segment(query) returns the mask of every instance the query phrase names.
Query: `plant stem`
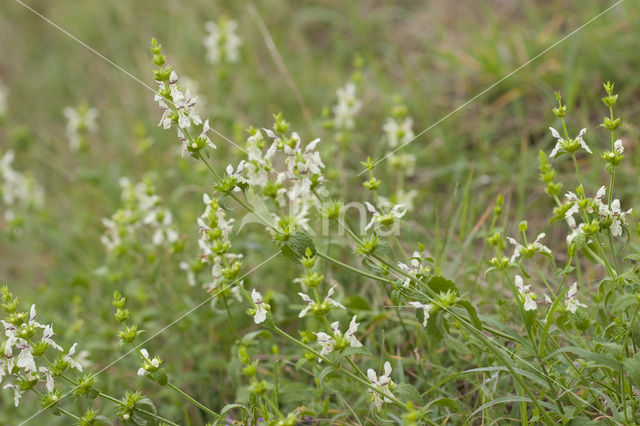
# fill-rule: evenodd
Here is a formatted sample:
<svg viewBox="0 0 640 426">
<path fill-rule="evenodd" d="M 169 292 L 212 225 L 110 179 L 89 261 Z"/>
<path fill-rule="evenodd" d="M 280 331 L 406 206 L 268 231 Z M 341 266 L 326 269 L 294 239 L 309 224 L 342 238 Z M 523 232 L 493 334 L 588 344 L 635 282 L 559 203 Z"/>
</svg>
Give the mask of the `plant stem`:
<svg viewBox="0 0 640 426">
<path fill-rule="evenodd" d="M 213 411 L 196 400 L 184 392 L 179 388 L 169 381 L 168 380 L 167 385 L 168 386 L 179 394 L 186 399 L 204 411 L 214 416 L 219 420 L 223 420 L 223 417 Z"/>
</svg>

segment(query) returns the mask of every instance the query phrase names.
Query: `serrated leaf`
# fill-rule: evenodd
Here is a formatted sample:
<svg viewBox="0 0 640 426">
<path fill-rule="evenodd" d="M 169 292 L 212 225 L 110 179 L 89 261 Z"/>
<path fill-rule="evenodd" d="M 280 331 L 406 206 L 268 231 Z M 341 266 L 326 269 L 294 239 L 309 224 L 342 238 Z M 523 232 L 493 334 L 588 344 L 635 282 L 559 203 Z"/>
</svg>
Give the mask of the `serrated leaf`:
<svg viewBox="0 0 640 426">
<path fill-rule="evenodd" d="M 136 410 L 134 410 L 131 416 L 131 421 L 137 425 L 141 426 L 152 425 L 157 425 L 157 411 L 155 406 L 152 400 L 148 398 L 143 398 L 136 402 L 135 406 Z M 144 409 L 144 412 L 140 411 Z"/>
<path fill-rule="evenodd" d="M 364 355 L 371 356 L 371 352 L 365 347 L 364 346 L 360 347 L 352 347 L 350 346 L 348 347 L 342 351 L 342 355 L 344 356 L 359 355 Z"/>
<path fill-rule="evenodd" d="M 549 359 L 554 357 L 562 353 L 572 353 L 582 358 L 593 361 L 601 365 L 612 369 L 617 371 L 622 367 L 621 363 L 615 359 L 604 355 L 599 353 L 596 353 L 586 349 L 578 347 L 573 347 L 563 347 L 554 352 L 547 357 Z"/>
<path fill-rule="evenodd" d="M 633 305 L 638 303 L 638 297 L 634 294 L 625 294 L 617 297 L 612 306 L 611 309 L 612 312 L 617 313 L 621 312 L 625 310 L 629 307 Z"/>
<path fill-rule="evenodd" d="M 459 294 L 456 284 L 440 275 L 436 275 L 431 278 L 427 284 L 427 286 L 437 293 L 445 293 L 448 291 L 454 292 L 456 295 Z"/>
<path fill-rule="evenodd" d="M 307 247 L 314 256 L 317 252 L 314 242 L 310 235 L 306 232 L 302 230 L 296 230 L 288 238 L 281 248 L 281 251 L 284 256 L 296 263 L 300 263 L 300 258 L 306 255 Z"/>
<path fill-rule="evenodd" d="M 424 402 L 420 394 L 414 386 L 408 383 L 401 383 L 396 385 L 393 389 L 393 394 L 397 397 L 404 401 L 410 401 L 415 403 L 421 406 Z"/>
<path fill-rule="evenodd" d="M 637 357 L 633 357 L 627 358 L 623 360 L 623 370 L 630 378 L 632 383 L 637 386 L 640 385 L 640 358 L 636 356 Z"/>
<path fill-rule="evenodd" d="M 471 303 L 465 300 L 458 300 L 453 304 L 460 306 L 465 309 L 468 313 L 471 320 L 474 325 L 478 330 L 482 330 L 483 326 L 481 321 L 475 308 Z"/>
<path fill-rule="evenodd" d="M 446 408 L 450 408 L 452 411 L 457 412 L 459 409 L 457 402 L 455 400 L 448 398 L 439 398 L 434 400 L 429 402 L 429 403 L 425 409 L 433 405 L 435 405 Z"/>
</svg>

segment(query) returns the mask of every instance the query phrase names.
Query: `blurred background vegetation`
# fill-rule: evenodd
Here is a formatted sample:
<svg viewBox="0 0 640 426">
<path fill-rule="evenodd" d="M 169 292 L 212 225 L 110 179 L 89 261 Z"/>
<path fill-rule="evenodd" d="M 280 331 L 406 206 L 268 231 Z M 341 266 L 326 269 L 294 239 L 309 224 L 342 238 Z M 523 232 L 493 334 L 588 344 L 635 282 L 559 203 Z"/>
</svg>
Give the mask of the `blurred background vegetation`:
<svg viewBox="0 0 640 426">
<path fill-rule="evenodd" d="M 335 170 L 331 154 L 324 158 L 330 176 L 341 184 L 339 192 L 361 202 L 361 160 L 383 156 L 382 127 L 397 95 L 404 99 L 418 133 L 615 3 L 611 1 L 508 1 L 284 1 L 254 2 L 256 13 L 250 13 L 250 1 L 142 0 L 133 2 L 39 0 L 27 4 L 153 88 L 149 41 L 156 36 L 180 77 L 189 76 L 206 106 L 200 109 L 218 131 L 243 146 L 248 126 L 269 127 L 274 113 L 281 111 L 306 141 L 320 136 L 324 152 L 348 151 L 346 170 Z M 97 371 L 126 349 L 114 349 L 116 327 L 109 299 L 116 288 L 126 294 L 137 317 L 151 333 L 206 297 L 200 288 L 189 288 L 173 254 L 127 266 L 108 258 L 99 238 L 103 231 L 100 219 L 111 215 L 121 204 L 118 178 L 125 176 L 138 181 L 149 174 L 174 217 L 187 246 L 179 259 L 195 254 L 196 218 L 202 211 L 201 192 L 213 190 L 205 168 L 190 159 L 180 159 L 177 138 L 155 126 L 161 114 L 149 90 L 16 2 L 6 0 L 0 12 L 0 80 L 9 91 L 7 116 L 0 126 L 0 152 L 15 150 L 17 170 L 29 170 L 46 189 L 46 208 L 28 221 L 20 235 L 0 232 L 0 281 L 9 285 L 26 306 L 36 302 L 41 320 L 55 323 L 57 332 L 66 345 L 78 340 Z M 482 225 L 499 192 L 507 199 L 507 230 L 526 217 L 530 229 L 547 230 L 549 246 L 563 247 L 565 229 L 547 229 L 551 206 L 538 181 L 537 151 L 550 151 L 553 143 L 546 127 L 559 124 L 551 112 L 557 89 L 568 103 L 570 134 L 588 126 L 586 141 L 596 152 L 607 147 L 608 131 L 595 128 L 604 114 L 602 81 L 611 80 L 620 94 L 617 110 L 622 117 L 626 160 L 617 176 L 618 194 L 626 205 L 638 205 L 638 117 L 640 113 L 640 8 L 637 0 L 626 0 L 417 139 L 406 150 L 418 156 L 416 174 L 408 184 L 419 191 L 415 212 L 407 219 L 405 240 L 423 241 L 438 258 L 443 273 L 489 306 L 496 302 L 490 284 L 482 279 Z M 194 396 L 215 406 L 232 398 L 219 381 L 237 380 L 226 373 L 231 353 L 216 351 L 216 344 L 228 348 L 233 335 L 224 315 L 204 307 L 150 344 Z M 337 146 L 331 132 L 322 127 L 322 109 L 335 103 L 335 90 L 350 78 L 355 58 L 362 58 L 362 111 L 351 139 Z M 237 20 L 243 42 L 240 61 L 221 70 L 205 61 L 204 22 L 225 16 Z M 99 129 L 86 152 L 70 153 L 64 131 L 64 106 L 88 105 L 100 109 Z M 236 239 L 238 250 L 246 253 L 246 271 L 275 251 L 268 239 L 246 232 Z M 294 266 L 282 272 L 283 259 L 266 265 L 246 281 L 259 280 L 261 287 L 284 288 L 299 272 Z M 135 383 L 136 359 L 127 358 L 98 378 L 104 389 L 122 389 Z M 28 403 L 14 411 L 10 392 L 1 392 L 0 424 L 13 424 L 35 411 Z M 244 154 L 217 136 L 214 163 L 219 168 L 238 161 Z M 168 416 L 186 416 L 199 425 L 198 413 L 168 396 L 160 411 Z M 605 173 L 596 156 L 580 160 L 594 191 Z M 264 21 L 292 78 L 282 72 L 268 48 L 256 16 Z M 39 425 L 55 421 L 48 412 L 34 421 Z M 140 380 L 139 385 L 153 395 L 154 384 Z M 242 305 L 232 312 L 247 325 Z M 336 270 L 332 280 L 353 280 Z M 557 162 L 561 173 L 568 164 Z M 387 165 L 379 164 L 381 178 Z"/>
</svg>

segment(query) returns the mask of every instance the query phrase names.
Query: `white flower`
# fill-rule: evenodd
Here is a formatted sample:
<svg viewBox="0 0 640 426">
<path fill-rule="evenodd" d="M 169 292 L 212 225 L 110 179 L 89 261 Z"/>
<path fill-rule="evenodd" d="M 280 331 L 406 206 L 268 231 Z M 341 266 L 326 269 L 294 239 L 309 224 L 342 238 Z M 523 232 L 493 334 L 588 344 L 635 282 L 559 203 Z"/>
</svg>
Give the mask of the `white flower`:
<svg viewBox="0 0 640 426">
<path fill-rule="evenodd" d="M 338 103 L 331 108 L 334 115 L 334 121 L 335 127 L 339 130 L 352 129 L 355 123 L 354 118 L 361 108 L 362 102 L 356 98 L 356 87 L 353 82 L 349 82 L 344 87 L 337 90 Z"/>
<path fill-rule="evenodd" d="M 612 236 L 622 236 L 622 226 L 625 222 L 625 217 L 631 213 L 632 209 L 622 212 L 620 206 L 620 202 L 618 199 L 614 199 L 611 203 L 611 206 L 609 210 L 610 215 L 612 219 L 612 223 L 610 228 Z"/>
<path fill-rule="evenodd" d="M 622 155 L 624 152 L 624 148 L 623 143 L 621 139 L 619 139 L 614 142 L 614 150 L 615 150 L 617 154 Z"/>
<path fill-rule="evenodd" d="M 314 333 L 317 337 L 317 341 L 321 346 L 321 355 L 325 356 L 332 352 L 334 348 L 335 343 L 336 343 L 332 336 L 331 336 L 326 333 L 322 332 Z M 320 358 L 318 362 L 321 362 Z"/>
<path fill-rule="evenodd" d="M 367 209 L 372 213 L 372 217 L 370 221 L 365 228 L 365 231 L 373 227 L 377 230 L 379 230 L 381 226 L 389 226 L 395 223 L 399 219 L 403 217 L 406 213 L 406 209 L 403 204 L 398 204 L 394 205 L 390 212 L 386 214 L 378 212 L 374 206 L 367 202 L 365 202 Z"/>
<path fill-rule="evenodd" d="M 236 62 L 239 58 L 239 51 L 242 41 L 236 32 L 238 26 L 236 21 L 233 20 L 221 19 L 218 24 L 210 21 L 205 23 L 205 28 L 208 33 L 203 42 L 207 52 L 207 59 L 210 63 L 215 64 L 222 62 Z"/>
<path fill-rule="evenodd" d="M 254 289 L 253 288 L 251 295 L 252 300 L 255 306 L 254 321 L 257 324 L 264 322 L 266 320 L 267 308 L 264 303 L 261 294 Z"/>
<path fill-rule="evenodd" d="M 515 275 L 515 284 L 522 299 L 524 304 L 524 310 L 527 311 L 535 310 L 537 307 L 535 300 L 536 296 L 530 289 L 530 285 L 525 286 L 522 277 L 519 275 Z"/>
<path fill-rule="evenodd" d="M 575 314 L 578 307 L 587 307 L 586 305 L 580 302 L 576 299 L 577 289 L 577 282 L 574 282 L 568 291 L 565 296 L 566 310 L 571 312 Z"/>
<path fill-rule="evenodd" d="M 76 368 L 78 371 L 82 372 L 83 370 L 82 365 L 71 357 L 75 354 L 77 343 L 74 343 L 71 347 L 68 353 L 64 358 L 65 363 L 72 368 Z"/>
<path fill-rule="evenodd" d="M 344 336 L 349 343 L 351 347 L 357 348 L 358 347 L 362 347 L 362 345 L 359 341 L 355 335 L 357 331 L 359 325 L 360 324 L 356 322 L 357 316 L 354 315 L 351 321 L 348 329 Z M 336 332 L 335 328 L 333 332 Z M 339 333 L 339 330 L 336 331 Z"/>
<path fill-rule="evenodd" d="M 48 369 L 44 367 L 39 367 L 39 371 L 44 374 L 46 382 L 46 387 L 48 391 L 49 392 L 53 392 L 55 384 L 52 372 Z"/>
<path fill-rule="evenodd" d="M 245 160 L 242 160 L 238 165 L 234 171 L 233 165 L 229 164 L 226 168 L 226 172 L 229 177 L 234 179 L 238 182 L 242 183 L 246 183 L 246 179 L 241 175 L 244 170 L 245 164 Z M 236 192 L 240 191 L 242 189 L 238 186 L 236 186 L 232 189 Z"/>
<path fill-rule="evenodd" d="M 556 144 L 549 157 L 556 157 L 558 153 L 566 152 L 566 153 L 570 152 L 565 149 L 576 142 L 589 153 L 593 153 L 584 141 L 583 137 L 586 132 L 586 128 L 584 128 L 580 131 L 578 136 L 573 140 L 566 140 L 560 136 L 559 132 L 555 128 L 549 127 L 553 137 L 557 140 Z M 571 152 L 575 151 L 572 148 Z"/>
<path fill-rule="evenodd" d="M 425 327 L 427 326 L 427 322 L 430 316 L 429 314 L 434 305 L 430 304 L 423 304 L 419 302 L 413 301 L 407 303 L 412 307 L 416 309 L 422 309 L 424 314 L 423 325 Z"/>
<path fill-rule="evenodd" d="M 25 373 L 37 371 L 37 369 L 33 355 L 33 350 L 27 342 L 21 339 L 16 346 L 17 348 L 22 349 L 17 359 L 16 364 L 17 367 L 23 369 Z"/>
<path fill-rule="evenodd" d="M 406 144 L 414 138 L 414 133 L 412 129 L 413 121 L 411 117 L 406 117 L 400 123 L 393 118 L 388 118 L 383 127 L 384 132 L 386 133 L 387 141 L 391 147 L 401 146 Z"/>
<path fill-rule="evenodd" d="M 307 294 L 300 292 L 298 294 L 303 300 L 307 305 L 299 314 L 299 318 L 303 317 L 311 310 L 318 310 L 324 312 L 328 310 L 330 306 L 346 309 L 343 305 L 333 299 L 332 297 L 335 291 L 336 286 L 332 286 L 329 290 L 327 295 L 323 302 L 319 303 L 312 300 Z"/>
<path fill-rule="evenodd" d="M 54 335 L 53 329 L 51 325 L 45 325 L 43 328 L 43 332 L 42 341 L 47 343 L 50 346 L 54 348 L 59 351 L 61 351 L 64 349 L 51 339 Z"/>
<path fill-rule="evenodd" d="M 17 408 L 18 407 L 20 398 L 21 398 L 24 392 L 20 390 L 20 387 L 16 385 L 12 384 L 6 384 L 3 389 L 12 389 L 14 392 L 14 404 Z"/>
<path fill-rule="evenodd" d="M 143 366 L 138 369 L 137 374 L 138 376 L 142 376 L 146 375 L 155 371 L 160 367 L 161 361 L 157 356 L 151 359 L 147 350 L 143 348 L 140 351 L 143 358 Z"/>
<path fill-rule="evenodd" d="M 63 111 L 64 116 L 67 118 L 66 133 L 69 140 L 71 149 L 75 151 L 81 148 L 85 140 L 86 135 L 90 133 L 95 133 L 96 129 L 97 129 L 96 120 L 99 114 L 98 110 L 94 108 L 80 108 L 76 109 L 72 107 L 65 107 Z"/>
<path fill-rule="evenodd" d="M 367 369 L 367 376 L 373 385 L 384 394 L 389 396 L 393 396 L 389 388 L 395 383 L 391 379 L 392 368 L 388 360 L 384 365 L 384 375 L 378 377 L 373 369 Z M 381 409 L 383 402 L 393 402 L 386 396 L 382 396 L 380 392 L 374 391 L 373 389 L 369 389 L 370 396 L 375 407 L 379 410 Z"/>
<path fill-rule="evenodd" d="M 0 193 L 1 199 L 4 204 L 5 214 L 5 218 L 9 221 L 14 217 L 17 212 L 25 212 L 30 209 L 37 209 L 42 207 L 44 199 L 44 191 L 31 176 L 25 175 L 13 169 L 12 164 L 15 156 L 13 151 L 9 150 L 0 157 Z"/>
<path fill-rule="evenodd" d="M 524 246 L 519 243 L 514 239 L 508 236 L 507 239 L 511 244 L 515 246 L 514 252 L 510 258 L 510 262 L 513 262 L 522 255 L 522 256 L 526 257 L 530 257 L 537 253 L 545 253 L 550 255 L 552 253 L 550 249 L 541 243 L 539 242 L 545 237 L 546 233 L 541 233 L 536 237 L 535 241 Z"/>
</svg>

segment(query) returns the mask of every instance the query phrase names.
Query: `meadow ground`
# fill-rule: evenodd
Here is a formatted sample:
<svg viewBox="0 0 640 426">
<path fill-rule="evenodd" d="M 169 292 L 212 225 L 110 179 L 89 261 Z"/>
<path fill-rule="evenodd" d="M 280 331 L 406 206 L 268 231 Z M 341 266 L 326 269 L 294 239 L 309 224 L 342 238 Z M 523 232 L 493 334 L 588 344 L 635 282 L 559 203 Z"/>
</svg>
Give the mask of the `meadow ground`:
<svg viewBox="0 0 640 426">
<path fill-rule="evenodd" d="M 288 421 L 351 424 L 432 424 L 583 423 L 638 424 L 640 363 L 634 355 L 640 340 L 632 298 L 640 283 L 636 269 L 640 98 L 640 5 L 636 0 L 612 1 L 306 1 L 190 1 L 82 2 L 5 0 L 0 13 L 0 84 L 7 98 L 0 122 L 0 158 L 12 151 L 13 169 L 28 176 L 25 188 L 33 197 L 42 188 L 42 203 L 28 206 L 7 198 L 11 188 L 4 186 L 0 207 L 0 280 L 19 300 L 21 312 L 36 304 L 39 321 L 54 324 L 57 342 L 67 350 L 76 341 L 86 374 L 97 373 L 95 388 L 119 399 L 129 390 L 139 390 L 152 401 L 138 405 L 178 424 L 204 424 L 217 418 L 157 378 L 137 376 L 142 357 L 123 342 L 112 299 L 115 290 L 127 297 L 128 323 L 145 330 L 138 341 L 159 333 L 143 347 L 160 356 L 170 383 L 216 413 L 234 401 L 249 408 L 245 420 Z M 276 192 L 288 184 L 218 183 L 198 154 L 208 149 L 191 147 L 184 157 L 175 131 L 157 125 L 162 112 L 154 98 L 154 65 L 149 47 L 154 36 L 183 87 L 198 95 L 197 110 L 212 126 L 208 163 L 222 176 L 227 166 L 247 159 L 249 127 L 270 129 L 278 112 L 291 126 L 275 140 L 301 163 L 274 160 L 273 167 L 296 176 L 322 176 L 322 185 L 311 179 L 310 197 L 358 203 L 366 219 L 354 208 L 342 223 L 322 220 L 320 212 L 295 206 L 291 225 L 243 222 L 245 203 L 258 212 L 280 207 Z M 236 218 L 230 252 L 243 254 L 241 270 L 211 280 L 211 266 L 198 261 L 200 230 L 203 192 L 219 197 L 228 217 Z M 319 294 L 336 285 L 336 300 L 346 307 L 298 318 L 305 305 L 295 279 L 303 276 L 306 241 L 305 225 L 312 229 L 316 273 L 324 275 Z M 611 113 L 603 101 L 605 81 L 615 82 L 615 117 L 623 117 L 614 134 L 624 142 L 624 160 L 615 165 L 614 195 L 629 213 L 622 236 L 618 238 L 610 177 L 600 153 L 615 150 L 610 130 L 598 125 Z M 584 139 L 593 152 L 547 160 L 558 173 L 545 183 L 540 180 L 539 150 L 548 156 L 557 142 L 547 128 L 563 128 L 555 93 L 561 93 L 570 136 L 587 127 Z M 222 28 L 233 20 L 240 41 L 235 62 L 224 56 L 213 64 L 204 43 L 209 20 Z M 0 391 L 0 424 L 22 424 L 40 409 L 35 392 L 25 392 L 18 408 L 9 387 Z M 523 219 L 530 241 L 542 231 L 553 256 L 527 255 L 500 269 L 491 261 L 497 251 L 510 258 L 513 248 L 506 236 L 522 242 Z M 581 214 L 600 225 L 573 249 L 567 242 L 567 191 L 577 192 Z M 70 395 L 58 407 L 80 417 L 90 406 L 125 425 L 126 407 L 98 398 Z M 346 349 L 329 323 L 338 320 L 342 331 L 356 313 L 363 350 Z M 320 329 L 334 341 L 333 357 L 320 366 L 300 342 L 320 352 Z M 565 305 L 568 283 L 578 282 L 580 306 L 574 319 L 567 308 L 554 319 L 555 306 Z M 74 116 L 66 107 L 97 110 L 96 126 L 68 128 Z M 50 407 L 25 424 L 70 424 L 76 421 Z M 358 375 L 369 368 L 381 373 L 385 361 L 392 361 L 394 388 Z M 289 142 L 294 129 L 305 145 L 316 138 L 324 167 L 314 172 L 315 157 Z M 407 213 L 388 220 L 398 226 L 396 236 L 383 236 L 385 210 L 404 201 Z M 536 319 L 526 307 L 528 291 L 512 286 L 518 273 L 538 293 Z M 270 306 L 267 328 L 256 324 L 254 287 Z M 395 154 L 366 171 L 363 161 L 380 159 L 408 140 L 407 133 L 418 136 Z M 433 313 L 423 328 L 423 313 L 408 306 L 429 301 Z M 409 132 L 389 131 L 390 116 L 396 124 L 411 116 Z M 102 218 L 131 221 L 111 235 Z M 339 109 L 341 94 L 351 81 L 357 94 Z M 242 277 L 244 294 L 218 290 Z M 595 192 L 606 185 L 605 212 L 597 210 Z M 381 212 L 371 229 L 365 200 Z M 380 246 L 367 253 L 365 241 L 380 233 Z M 549 196 L 548 182 L 564 183 L 555 200 Z M 409 258 L 424 243 L 418 270 Z M 59 376 L 55 381 L 62 393 L 74 387 Z M 243 410 L 234 408 L 225 417 L 241 421 Z M 130 180 L 128 197 L 122 197 L 122 177 Z M 552 221 L 557 200 L 564 205 L 558 220 Z M 430 296 L 406 293 L 414 285 Z M 236 260 L 223 250 L 223 266 Z M 126 233 L 144 222 L 135 239 Z M 559 302 L 545 306 L 543 292 Z M 449 303 L 439 290 L 455 292 Z M 279 335 L 273 324 L 299 341 Z M 221 219 L 204 225 L 216 231 Z M 263 131 L 266 151 L 272 139 Z M 184 268 L 196 273 L 194 285 Z M 433 277 L 447 278 L 439 288 Z M 1 386 L 16 381 L 5 375 Z M 258 360 L 257 373 L 246 372 Z M 504 354 L 490 343 L 509 348 Z"/>
</svg>

